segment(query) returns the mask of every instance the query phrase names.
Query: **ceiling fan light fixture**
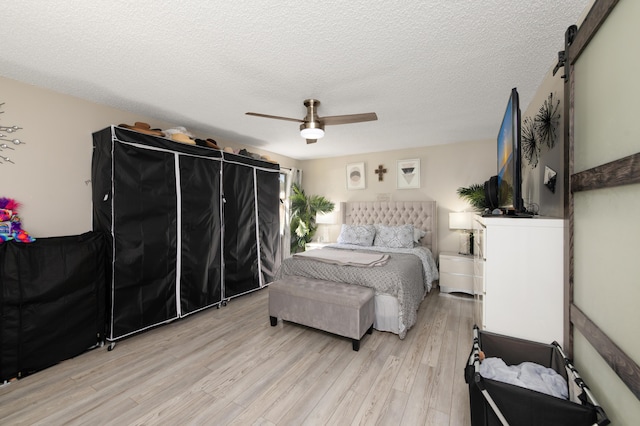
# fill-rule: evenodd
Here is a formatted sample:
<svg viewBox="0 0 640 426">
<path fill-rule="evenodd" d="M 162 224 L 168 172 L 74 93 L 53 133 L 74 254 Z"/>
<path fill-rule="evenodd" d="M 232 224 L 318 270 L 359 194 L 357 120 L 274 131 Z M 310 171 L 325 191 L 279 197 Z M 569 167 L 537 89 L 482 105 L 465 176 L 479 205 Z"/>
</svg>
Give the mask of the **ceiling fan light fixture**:
<svg viewBox="0 0 640 426">
<path fill-rule="evenodd" d="M 364 122 L 369 121 L 374 121 L 378 119 L 375 112 L 366 113 L 318 117 L 316 109 L 321 103 L 315 99 L 305 99 L 304 104 L 307 109 L 307 113 L 305 117 L 301 119 L 250 112 L 245 113 L 248 115 L 281 120 L 292 121 L 302 123 L 300 126 L 300 134 L 302 138 L 306 139 L 307 144 L 312 144 L 324 136 L 324 125 L 335 125 Z"/>
<path fill-rule="evenodd" d="M 319 123 L 309 122 L 311 123 L 305 123 L 300 126 L 300 134 L 302 138 L 307 139 L 321 139 L 324 135 L 324 131 L 322 127 Z"/>
</svg>

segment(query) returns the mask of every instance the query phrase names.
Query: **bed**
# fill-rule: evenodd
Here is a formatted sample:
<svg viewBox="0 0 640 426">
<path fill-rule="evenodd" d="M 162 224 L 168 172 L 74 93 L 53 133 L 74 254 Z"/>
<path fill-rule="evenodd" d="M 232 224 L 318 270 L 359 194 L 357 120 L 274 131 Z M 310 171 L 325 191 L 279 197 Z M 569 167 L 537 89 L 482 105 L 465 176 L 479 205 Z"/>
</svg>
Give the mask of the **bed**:
<svg viewBox="0 0 640 426">
<path fill-rule="evenodd" d="M 435 201 L 409 201 L 405 202 L 346 202 L 342 211 L 342 230 L 337 243 L 296 255 L 284 260 L 276 275 L 276 279 L 286 276 L 300 276 L 366 286 L 375 288 L 375 317 L 374 326 L 375 330 L 391 332 L 404 339 L 408 330 L 415 324 L 420 303 L 431 289 L 433 282 L 439 278 L 435 260 L 437 253 L 437 207 Z M 347 264 L 353 259 L 370 259 L 383 258 L 382 265 L 369 267 L 362 265 Z M 411 247 L 407 245 L 407 238 L 411 238 Z M 343 259 L 336 262 L 327 259 Z"/>
</svg>

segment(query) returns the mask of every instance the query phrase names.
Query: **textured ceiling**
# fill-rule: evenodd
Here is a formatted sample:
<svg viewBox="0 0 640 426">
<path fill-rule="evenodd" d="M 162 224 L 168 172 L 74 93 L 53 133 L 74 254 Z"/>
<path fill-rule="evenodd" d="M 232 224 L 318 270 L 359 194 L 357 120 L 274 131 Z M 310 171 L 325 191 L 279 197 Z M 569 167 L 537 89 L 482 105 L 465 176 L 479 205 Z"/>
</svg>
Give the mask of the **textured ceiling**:
<svg viewBox="0 0 640 426">
<path fill-rule="evenodd" d="M 57 2 L 22 0 L 3 5 L 0 75 L 180 125 L 214 139 L 245 144 L 299 159 L 308 159 L 495 138 L 512 87 L 518 88 L 524 110 L 564 46 L 564 32 L 569 25 L 576 23 L 592 0 L 542 0 L 520 1 L 496 0 L 409 0 L 401 1 L 343 0 L 237 0 L 231 1 L 179 0 L 159 1 L 145 0 L 68 0 Z M 326 127 L 326 136 L 311 146 L 300 137 L 297 123 L 247 116 L 248 111 L 298 118 L 305 117 L 303 99 L 320 99 L 319 116 L 377 112 L 379 121 Z"/>
</svg>

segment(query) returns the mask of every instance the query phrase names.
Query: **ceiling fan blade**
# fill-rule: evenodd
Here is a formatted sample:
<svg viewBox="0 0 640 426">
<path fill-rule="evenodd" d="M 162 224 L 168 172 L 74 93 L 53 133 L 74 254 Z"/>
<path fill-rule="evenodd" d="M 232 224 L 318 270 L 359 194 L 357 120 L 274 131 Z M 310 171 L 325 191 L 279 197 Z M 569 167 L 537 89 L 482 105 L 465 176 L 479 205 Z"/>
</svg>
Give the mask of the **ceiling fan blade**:
<svg viewBox="0 0 640 426">
<path fill-rule="evenodd" d="M 283 120 L 298 122 L 304 122 L 304 120 L 298 119 L 279 116 L 270 115 L 258 113 L 251 112 L 247 112 L 246 115 L 248 115 L 267 118 Z"/>
<path fill-rule="evenodd" d="M 322 117 L 319 118 L 321 122 L 325 125 L 333 125 L 354 123 L 370 121 L 374 121 L 377 120 L 377 116 L 375 112 L 369 112 L 371 113 L 366 113 L 346 115 L 342 115 Z"/>
<path fill-rule="evenodd" d="M 312 144 L 317 142 L 317 139 L 306 139 L 306 143 L 308 144 Z"/>
</svg>

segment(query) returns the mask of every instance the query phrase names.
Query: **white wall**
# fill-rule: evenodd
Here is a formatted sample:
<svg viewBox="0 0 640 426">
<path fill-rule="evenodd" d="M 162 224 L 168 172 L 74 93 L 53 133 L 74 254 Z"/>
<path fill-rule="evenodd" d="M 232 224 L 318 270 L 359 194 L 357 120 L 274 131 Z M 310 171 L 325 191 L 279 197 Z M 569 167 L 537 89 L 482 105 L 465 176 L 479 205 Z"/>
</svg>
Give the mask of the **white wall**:
<svg viewBox="0 0 640 426">
<path fill-rule="evenodd" d="M 379 194 L 389 194 L 392 201 L 433 200 L 438 201 L 438 219 L 439 251 L 458 251 L 458 235 L 448 229 L 448 213 L 452 211 L 471 211 L 469 204 L 457 196 L 456 189 L 476 183 L 482 184 L 491 176 L 496 174 L 496 140 L 484 140 L 419 148 L 304 161 L 300 164 L 303 170 L 303 187 L 307 194 L 321 195 L 335 202 L 376 200 Z M 421 189 L 397 189 L 397 161 L 405 159 L 420 159 L 421 167 Z M 364 161 L 366 176 L 366 188 L 362 190 L 346 190 L 346 164 Z M 374 171 L 380 165 L 387 169 L 382 182 L 378 181 L 378 176 Z M 339 232 L 339 225 L 327 225 L 331 227 L 330 237 L 334 242 Z M 501 117 L 496 118 L 496 135 Z M 318 234 L 322 234 L 320 228 Z"/>
<path fill-rule="evenodd" d="M 0 126 L 16 125 L 24 129 L 10 135 L 9 139 L 18 138 L 26 143 L 16 147 L 9 142 L 1 141 L 11 146 L 16 150 L 3 150 L 0 155 L 11 158 L 14 163 L 0 164 L 0 197 L 14 198 L 23 205 L 19 212 L 24 229 L 36 238 L 78 234 L 91 230 L 92 225 L 91 194 L 91 175 L 92 133 L 113 124 L 127 123 L 132 124 L 137 121 L 148 122 L 152 127 L 169 128 L 181 124 L 160 122 L 151 118 L 119 110 L 0 77 L 0 103 L 4 102 L 0 116 Z M 298 162 L 289 158 L 268 153 L 285 167 L 297 167 Z M 221 141 L 214 135 L 199 135 L 203 137 L 211 137 L 223 146 L 244 147 Z M 264 154 L 261 150 L 250 148 L 252 152 Z"/>
</svg>

